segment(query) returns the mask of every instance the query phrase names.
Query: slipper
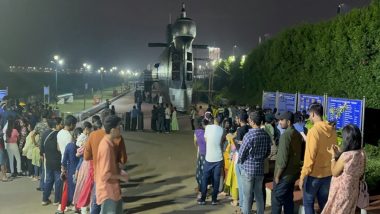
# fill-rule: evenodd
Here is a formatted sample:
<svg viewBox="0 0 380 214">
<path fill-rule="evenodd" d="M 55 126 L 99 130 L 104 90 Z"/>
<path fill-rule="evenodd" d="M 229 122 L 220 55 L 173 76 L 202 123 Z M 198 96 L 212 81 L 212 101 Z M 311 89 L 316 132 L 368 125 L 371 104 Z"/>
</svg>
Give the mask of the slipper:
<svg viewBox="0 0 380 214">
<path fill-rule="evenodd" d="M 233 207 L 237 207 L 238 206 L 238 202 L 231 201 L 230 203 Z"/>
</svg>

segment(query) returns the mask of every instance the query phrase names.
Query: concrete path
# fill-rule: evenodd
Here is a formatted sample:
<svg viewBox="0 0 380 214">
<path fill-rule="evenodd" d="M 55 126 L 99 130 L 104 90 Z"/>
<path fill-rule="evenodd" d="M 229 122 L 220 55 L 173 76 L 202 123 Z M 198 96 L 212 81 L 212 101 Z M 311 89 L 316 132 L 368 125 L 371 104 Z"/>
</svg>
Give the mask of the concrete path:
<svg viewBox="0 0 380 214">
<path fill-rule="evenodd" d="M 195 176 L 196 160 L 196 150 L 193 144 L 193 133 L 189 128 L 190 126 L 188 116 L 185 116 L 180 119 L 180 127 L 186 130 L 168 134 L 160 134 L 148 131 L 140 132 L 124 132 L 123 136 L 126 142 L 126 147 L 128 155 L 128 172 L 130 175 L 130 183 L 122 185 L 123 196 L 125 213 L 150 213 L 154 214 L 165 213 L 187 213 L 185 214 L 218 213 L 229 214 L 236 213 L 237 209 L 230 206 L 228 199 L 222 199 L 220 205 L 214 206 L 208 205 L 199 207 L 196 203 L 196 196 L 194 190 L 196 186 Z M 21 177 L 10 182 L 4 183 L 0 182 L 0 214 L 52 214 L 56 210 L 56 206 L 50 205 L 45 207 L 41 206 L 42 193 L 35 190 L 38 184 L 29 178 Z M 113 103 L 118 113 L 129 111 L 133 105 L 133 98 L 130 96 L 126 96 Z M 145 123 L 145 127 L 150 127 L 150 120 L 149 116 L 152 105 L 143 104 L 143 110 L 146 116 Z"/>
</svg>

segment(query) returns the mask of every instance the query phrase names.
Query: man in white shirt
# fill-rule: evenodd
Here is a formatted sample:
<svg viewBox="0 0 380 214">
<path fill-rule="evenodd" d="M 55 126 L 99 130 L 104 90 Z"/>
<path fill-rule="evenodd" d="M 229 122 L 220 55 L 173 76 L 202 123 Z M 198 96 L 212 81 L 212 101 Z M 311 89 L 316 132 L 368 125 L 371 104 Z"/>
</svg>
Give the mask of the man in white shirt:
<svg viewBox="0 0 380 214">
<path fill-rule="evenodd" d="M 221 118 L 216 118 L 213 125 L 206 126 L 205 130 L 206 152 L 204 168 L 203 177 L 201 185 L 201 197 L 198 201 L 198 205 L 204 205 L 207 193 L 207 184 L 211 178 L 213 186 L 212 201 L 212 205 L 218 205 L 217 197 L 220 183 L 221 172 L 223 159 L 222 148 L 222 144 L 224 136 L 224 132 L 223 128 L 219 125 L 221 122 Z"/>
<path fill-rule="evenodd" d="M 69 115 L 65 118 L 64 125 L 64 129 L 60 130 L 57 135 L 57 139 L 58 147 L 62 155 L 62 159 L 63 159 L 63 155 L 65 151 L 66 146 L 73 141 L 73 137 L 71 133 L 71 131 L 73 131 L 76 126 L 77 122 L 77 120 L 74 116 L 70 115 Z"/>
</svg>

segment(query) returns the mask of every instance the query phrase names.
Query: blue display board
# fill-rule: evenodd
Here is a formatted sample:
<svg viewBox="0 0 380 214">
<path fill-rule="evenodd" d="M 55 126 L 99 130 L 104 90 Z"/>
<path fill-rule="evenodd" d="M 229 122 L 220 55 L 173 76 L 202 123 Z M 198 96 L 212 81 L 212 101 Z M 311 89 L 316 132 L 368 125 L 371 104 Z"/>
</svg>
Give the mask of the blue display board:
<svg viewBox="0 0 380 214">
<path fill-rule="evenodd" d="M 297 110 L 301 112 L 304 110 L 306 110 L 307 111 L 310 105 L 315 102 L 319 103 L 323 105 L 324 105 L 324 96 L 315 95 L 303 94 L 299 94 L 298 105 Z"/>
<path fill-rule="evenodd" d="M 279 92 L 278 95 L 277 102 L 278 112 L 280 113 L 288 111 L 296 113 L 296 104 L 297 100 L 296 98 L 296 94 L 292 94 Z"/>
<path fill-rule="evenodd" d="M 6 90 L 0 90 L 0 102 L 3 98 L 3 97 L 8 95 L 8 91 Z"/>
<path fill-rule="evenodd" d="M 362 129 L 363 117 L 363 100 L 353 100 L 341 98 L 328 97 L 327 102 L 327 111 L 328 121 L 332 121 L 336 120 L 337 124 L 336 123 L 336 128 L 339 129 L 343 128 L 344 126 L 349 124 L 353 124 L 357 126 L 361 129 Z M 336 118 L 336 116 L 335 112 L 332 112 L 333 110 L 344 106 L 345 104 L 346 106 L 346 110 L 341 114 L 340 118 Z"/>
<path fill-rule="evenodd" d="M 263 92 L 262 108 L 265 109 L 272 109 L 272 111 L 275 107 L 276 109 L 276 92 Z"/>
</svg>

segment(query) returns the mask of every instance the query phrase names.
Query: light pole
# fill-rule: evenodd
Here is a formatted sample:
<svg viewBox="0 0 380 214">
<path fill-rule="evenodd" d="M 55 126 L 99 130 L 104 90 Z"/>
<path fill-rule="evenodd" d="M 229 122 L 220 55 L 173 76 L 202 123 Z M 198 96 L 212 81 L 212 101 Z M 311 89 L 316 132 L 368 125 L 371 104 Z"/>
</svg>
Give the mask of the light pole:
<svg viewBox="0 0 380 214">
<path fill-rule="evenodd" d="M 84 101 L 84 105 L 83 110 L 85 110 L 86 106 L 86 93 L 88 86 L 86 82 L 85 81 L 85 75 L 86 71 L 90 71 L 91 69 L 91 65 L 87 63 L 83 63 L 83 74 L 84 90 L 83 97 Z"/>
<path fill-rule="evenodd" d="M 63 66 L 64 62 L 64 61 L 59 55 L 55 55 L 52 60 L 51 63 L 55 65 L 55 91 L 57 97 L 58 91 L 58 66 Z"/>
<path fill-rule="evenodd" d="M 233 55 L 235 58 L 235 49 L 239 47 L 236 45 L 234 45 L 233 48 Z"/>
</svg>

